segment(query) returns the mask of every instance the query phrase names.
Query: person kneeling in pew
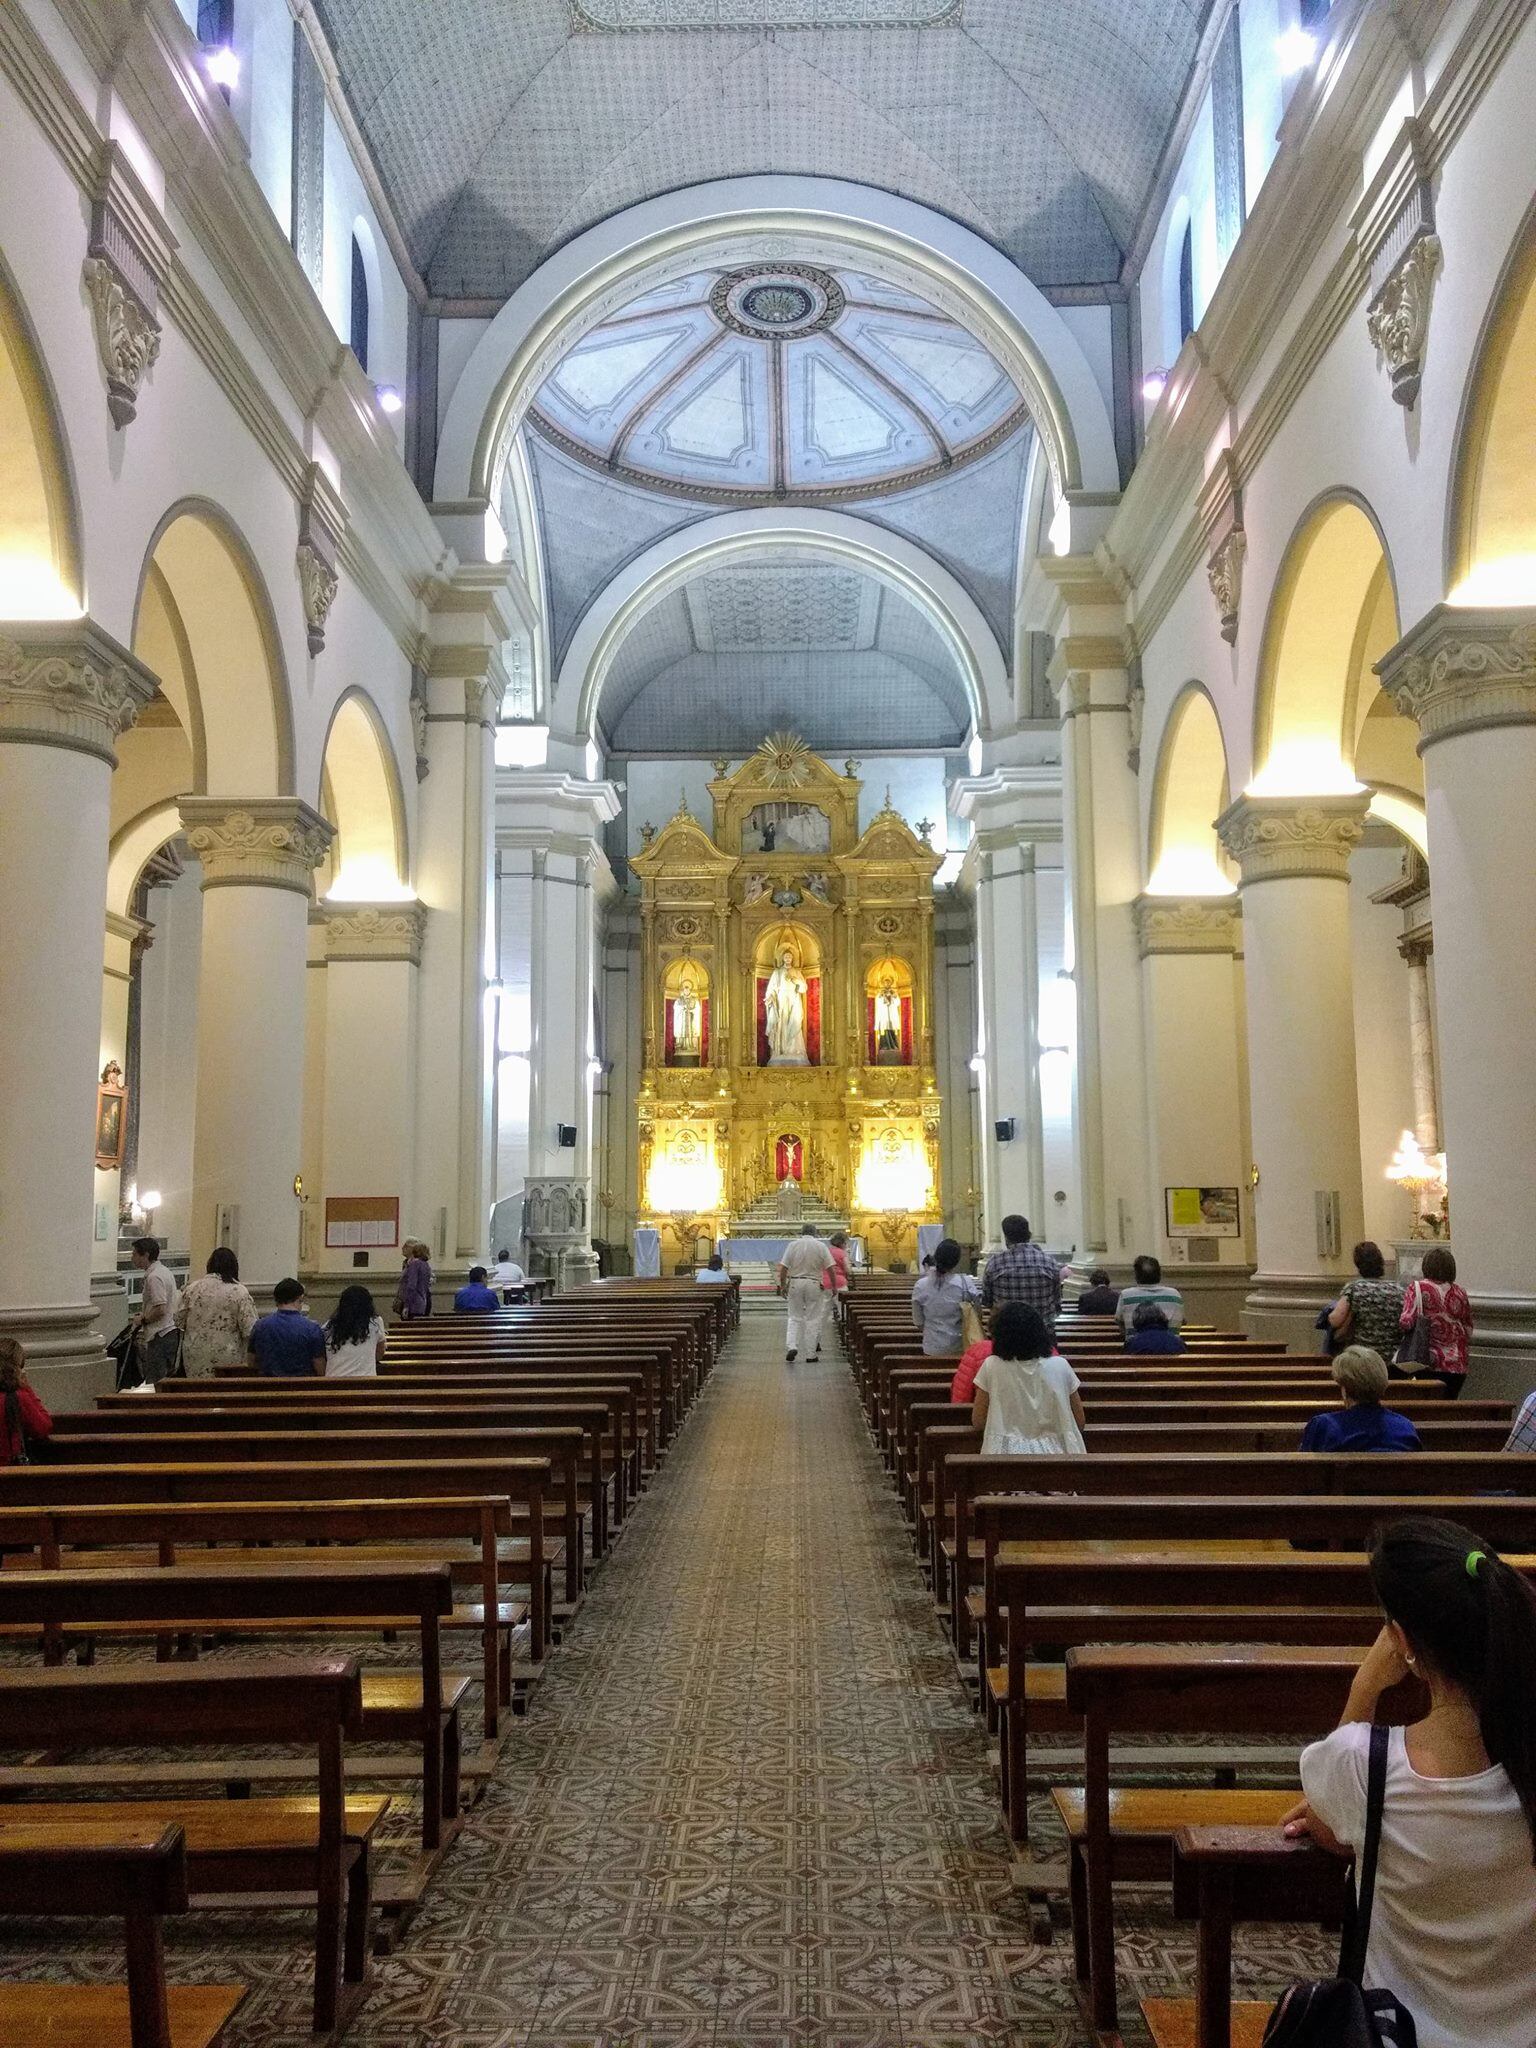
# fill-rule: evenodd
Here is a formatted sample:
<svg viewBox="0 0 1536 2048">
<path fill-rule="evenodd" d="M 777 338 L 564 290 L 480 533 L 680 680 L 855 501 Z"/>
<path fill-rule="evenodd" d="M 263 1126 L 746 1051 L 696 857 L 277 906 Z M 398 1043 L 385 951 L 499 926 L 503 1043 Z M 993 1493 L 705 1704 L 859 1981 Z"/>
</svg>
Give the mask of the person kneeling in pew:
<svg viewBox="0 0 1536 2048">
<path fill-rule="evenodd" d="M 1525 1579 L 1459 1524 L 1433 1518 L 1398 1522 L 1378 1535 L 1369 1560 L 1373 1586 L 1387 1620 L 1359 1669 L 1337 1731 L 1303 1751 L 1300 1768 L 1305 1799 L 1286 1817 L 1285 1832 L 1341 1853 L 1358 1847 L 1363 1837 L 1371 1724 L 1383 1694 L 1412 1674 L 1428 1688 L 1429 1712 L 1411 1725 L 1390 1730 L 1381 1840 L 1364 1982 L 1390 1992 L 1415 2016 L 1418 2048 L 1531 2048 L 1536 2039 L 1536 1598 Z"/>
<path fill-rule="evenodd" d="M 248 1357 L 253 1367 L 264 1376 L 301 1378 L 326 1374 L 327 1343 L 325 1330 L 304 1312 L 305 1292 L 297 1278 L 283 1278 L 273 1288 L 274 1311 L 257 1319 L 248 1341 Z"/>
<path fill-rule="evenodd" d="M 1383 1407 L 1380 1401 L 1389 1383 L 1386 1365 L 1373 1347 L 1360 1344 L 1348 1346 L 1333 1361 L 1333 1376 L 1348 1406 L 1342 1411 L 1328 1409 L 1312 1417 L 1304 1429 L 1300 1449 L 1309 1452 L 1386 1452 L 1422 1450 L 1422 1442 L 1412 1422 L 1400 1413 Z"/>
</svg>

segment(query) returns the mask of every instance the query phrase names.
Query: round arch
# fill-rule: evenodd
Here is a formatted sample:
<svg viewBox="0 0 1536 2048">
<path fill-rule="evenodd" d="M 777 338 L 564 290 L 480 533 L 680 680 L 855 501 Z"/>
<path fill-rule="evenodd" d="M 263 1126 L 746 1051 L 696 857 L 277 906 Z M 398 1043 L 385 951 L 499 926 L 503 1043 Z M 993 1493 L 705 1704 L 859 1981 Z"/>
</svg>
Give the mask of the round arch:
<svg viewBox="0 0 1536 2048">
<path fill-rule="evenodd" d="M 331 853 L 332 873 L 320 893 L 335 901 L 377 901 L 409 898 L 409 854 L 404 800 L 394 751 L 376 705 L 363 689 L 354 686 L 345 692 L 334 707 L 323 750 L 319 806 L 336 827 L 337 837 Z"/>
<path fill-rule="evenodd" d="M 77 498 L 59 413 L 41 354 L 7 270 L 0 266 L 0 618 L 31 619 L 76 617 L 84 610 L 84 583 Z"/>
<path fill-rule="evenodd" d="M 1485 320 L 1458 425 L 1447 534 L 1446 584 L 1456 602 L 1502 605 L 1536 603 L 1536 510 L 1530 481 L 1536 472 L 1536 206 L 1526 217 Z"/>
<path fill-rule="evenodd" d="M 1006 667 L 985 616 L 953 574 L 915 545 L 863 519 L 817 508 L 766 507 L 722 514 L 696 523 L 662 539 L 633 560 L 600 592 L 579 622 L 559 669 L 551 718 L 551 737 L 584 743 L 595 740 L 597 711 L 606 677 L 621 643 L 640 618 L 678 585 L 706 569 L 767 544 L 796 547 L 818 556 L 852 563 L 916 604 L 930 619 L 956 656 L 976 733 L 986 738 L 995 718 L 1006 720 L 1009 702 Z"/>
<path fill-rule="evenodd" d="M 189 737 L 193 745 L 199 794 L 250 796 L 294 793 L 294 749 L 290 693 L 274 611 L 258 566 L 242 537 L 218 507 L 202 499 L 185 499 L 171 507 L 158 523 L 145 555 L 135 606 L 135 645 L 139 638 L 152 576 L 159 575 L 149 606 L 168 595 L 175 614 Z"/>
<path fill-rule="evenodd" d="M 1229 768 L 1224 737 L 1213 699 L 1202 682 L 1191 680 L 1178 692 L 1164 725 L 1154 775 L 1149 822 L 1147 894 L 1202 896 L 1229 894 L 1236 884 L 1213 825 L 1230 800 Z"/>
<path fill-rule="evenodd" d="M 537 386 L 578 339 L 630 296 L 640 275 L 656 282 L 719 262 L 739 261 L 741 241 L 751 236 L 765 256 L 857 264 L 899 282 L 919 279 L 925 294 L 985 343 L 1012 374 L 1036 419 L 1058 492 L 1119 493 L 1120 481 L 1111 422 L 1092 369 L 1063 318 L 1020 271 L 980 236 L 916 202 L 850 182 L 811 177 L 747 176 L 686 188 L 631 206 L 570 240 L 514 292 L 478 342 L 451 396 L 439 445 L 434 496 L 441 503 L 493 506 L 511 441 Z"/>
<path fill-rule="evenodd" d="M 155 802 L 124 823 L 113 836 L 109 850 L 106 908 L 109 913 L 127 917 L 131 912 L 134 893 L 145 863 L 171 840 L 175 839 L 182 829 L 179 804 L 174 799 Z"/>
</svg>

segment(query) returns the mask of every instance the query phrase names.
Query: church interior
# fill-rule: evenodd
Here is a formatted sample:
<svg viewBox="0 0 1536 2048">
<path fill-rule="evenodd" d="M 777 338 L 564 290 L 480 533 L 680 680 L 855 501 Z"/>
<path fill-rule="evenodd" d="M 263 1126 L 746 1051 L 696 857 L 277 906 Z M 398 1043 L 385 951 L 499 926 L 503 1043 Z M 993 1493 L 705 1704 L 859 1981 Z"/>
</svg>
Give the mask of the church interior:
<svg viewBox="0 0 1536 2048">
<path fill-rule="evenodd" d="M 23 2048 L 792 2048 L 1256 2048 L 1287 1985 L 1317 1979 L 1412 2009 L 1420 2048 L 1536 2048 L 1536 1751 L 1500 1705 L 1536 1640 L 1536 858 L 1536 4 L 1511 0 L 5 0 L 0 38 L 0 2042 Z M 1414 1891 L 1415 1800 L 1437 1784 L 1439 1891 Z M 1449 1920 L 1509 1855 L 1501 1924 Z M 1351 1852 L 1365 1892 L 1355 1958 L 1338 1943 Z"/>
</svg>

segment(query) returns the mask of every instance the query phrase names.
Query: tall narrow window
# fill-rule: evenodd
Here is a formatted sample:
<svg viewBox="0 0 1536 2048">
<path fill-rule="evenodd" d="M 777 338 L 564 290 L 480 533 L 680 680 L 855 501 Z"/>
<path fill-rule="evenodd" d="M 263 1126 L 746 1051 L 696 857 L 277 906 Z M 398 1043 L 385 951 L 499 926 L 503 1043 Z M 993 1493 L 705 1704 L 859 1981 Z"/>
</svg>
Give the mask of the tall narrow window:
<svg viewBox="0 0 1536 2048">
<path fill-rule="evenodd" d="M 370 312 L 366 266 L 359 239 L 354 234 L 351 250 L 350 344 L 359 364 L 366 373 L 368 369 Z"/>
<path fill-rule="evenodd" d="M 1326 18 L 1331 8 L 1331 0 L 1300 0 L 1299 11 L 1299 20 L 1302 27 L 1308 29 L 1316 29 Z"/>
<path fill-rule="evenodd" d="M 197 39 L 205 48 L 232 44 L 234 32 L 234 0 L 198 0 L 197 17 Z"/>
<path fill-rule="evenodd" d="M 1192 223 L 1186 225 L 1180 252 L 1179 267 L 1179 309 L 1180 345 L 1195 330 Z"/>
</svg>

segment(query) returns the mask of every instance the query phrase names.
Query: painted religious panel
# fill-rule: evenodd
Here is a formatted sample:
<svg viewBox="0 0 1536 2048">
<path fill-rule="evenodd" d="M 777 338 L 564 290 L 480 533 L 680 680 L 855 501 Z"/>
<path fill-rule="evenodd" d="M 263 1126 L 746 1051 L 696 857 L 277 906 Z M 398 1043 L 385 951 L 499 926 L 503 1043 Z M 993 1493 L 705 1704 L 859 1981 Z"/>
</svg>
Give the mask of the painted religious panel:
<svg viewBox="0 0 1536 2048">
<path fill-rule="evenodd" d="M 831 847 L 831 820 L 825 811 L 808 804 L 789 800 L 759 803 L 750 810 L 743 821 L 741 850 L 744 854 L 797 852 L 827 854 Z"/>
</svg>

